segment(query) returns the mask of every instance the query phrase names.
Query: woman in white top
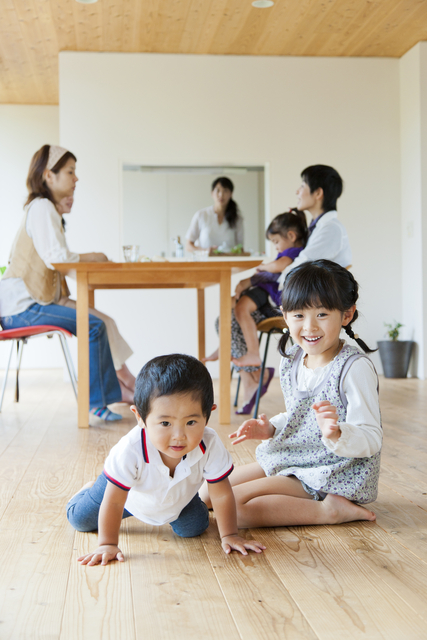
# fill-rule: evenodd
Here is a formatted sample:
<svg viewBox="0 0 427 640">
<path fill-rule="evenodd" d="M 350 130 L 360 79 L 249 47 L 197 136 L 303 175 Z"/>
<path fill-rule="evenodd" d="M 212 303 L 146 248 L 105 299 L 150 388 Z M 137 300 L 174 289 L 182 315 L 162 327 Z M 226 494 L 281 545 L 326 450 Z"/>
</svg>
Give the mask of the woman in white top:
<svg viewBox="0 0 427 640">
<path fill-rule="evenodd" d="M 235 245 L 244 245 L 244 238 L 243 219 L 238 209 L 237 203 L 231 198 L 235 187 L 228 177 L 219 177 L 212 183 L 212 196 L 214 204 L 195 213 L 186 236 L 186 251 L 193 252 L 199 250 L 213 249 L 221 246 L 226 251 L 230 251 Z"/>
<path fill-rule="evenodd" d="M 102 253 L 77 254 L 69 251 L 65 238 L 62 214 L 71 211 L 72 199 L 78 178 L 75 173 L 76 157 L 70 152 L 58 146 L 45 145 L 33 156 L 27 180 L 28 197 L 25 207 L 25 217 L 14 243 L 9 266 L 0 283 L 0 324 L 6 329 L 48 324 L 62 327 L 76 335 L 76 313 L 74 301 L 70 300 L 65 282 L 53 268 L 52 262 L 107 261 L 107 257 Z M 134 379 L 124 362 L 133 352 L 120 335 L 114 322 L 111 318 L 91 309 L 89 318 L 90 360 L 90 411 L 105 420 L 121 419 L 120 415 L 111 412 L 106 405 L 122 401 L 133 403 Z"/>
</svg>

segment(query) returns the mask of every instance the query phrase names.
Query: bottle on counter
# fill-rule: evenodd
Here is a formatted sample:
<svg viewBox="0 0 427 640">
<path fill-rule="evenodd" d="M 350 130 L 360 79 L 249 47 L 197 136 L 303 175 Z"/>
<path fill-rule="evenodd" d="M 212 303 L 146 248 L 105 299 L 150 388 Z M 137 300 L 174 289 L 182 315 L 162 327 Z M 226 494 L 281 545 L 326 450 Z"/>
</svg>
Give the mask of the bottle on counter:
<svg viewBox="0 0 427 640">
<path fill-rule="evenodd" d="M 184 246 L 181 242 L 180 236 L 178 236 L 172 240 L 175 242 L 175 257 L 180 258 L 184 257 Z"/>
</svg>

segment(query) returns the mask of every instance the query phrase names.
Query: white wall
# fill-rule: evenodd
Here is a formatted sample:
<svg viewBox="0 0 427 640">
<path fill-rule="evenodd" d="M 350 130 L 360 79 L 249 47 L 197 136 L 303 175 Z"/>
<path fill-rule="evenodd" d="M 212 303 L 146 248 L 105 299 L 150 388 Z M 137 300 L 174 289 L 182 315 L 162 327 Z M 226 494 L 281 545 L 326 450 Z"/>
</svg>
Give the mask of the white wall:
<svg viewBox="0 0 427 640">
<path fill-rule="evenodd" d="M 416 357 L 413 368 L 413 374 L 425 378 L 427 371 L 427 287 L 427 256 L 423 248 L 427 246 L 427 61 L 427 42 L 420 42 L 400 59 L 401 131 L 401 167 L 402 207 L 401 228 L 403 261 L 402 265 L 403 289 L 403 308 L 402 315 L 404 326 L 402 336 L 407 339 L 414 339 L 417 344 Z"/>
<path fill-rule="evenodd" d="M 31 158 L 35 151 L 44 144 L 59 144 L 59 108 L 55 106 L 43 106 L 11 105 L 0 105 L 0 211 L 2 226 L 0 237 L 0 265 L 6 265 L 10 249 L 16 230 L 21 222 L 23 211 L 23 205 L 27 196 L 26 179 Z"/>
<path fill-rule="evenodd" d="M 103 250 L 114 260 L 120 260 L 120 208 L 122 203 L 120 169 L 122 163 L 177 165 L 250 164 L 270 166 L 269 217 L 294 204 L 300 171 L 309 164 L 322 163 L 334 165 L 345 179 L 345 192 L 339 203 L 339 214 L 348 231 L 353 251 L 353 270 L 361 286 L 360 308 L 363 315 L 357 331 L 371 345 L 384 336 L 383 322 L 402 318 L 401 289 L 399 98 L 399 62 L 393 59 L 343 58 L 295 58 L 87 53 L 61 52 L 60 57 L 60 142 L 77 154 L 79 182 L 68 232 L 69 245 L 76 251 Z M 115 317 L 136 352 L 130 363 L 135 371 L 149 358 L 160 353 L 181 350 L 196 354 L 195 291 L 122 291 L 97 293 L 98 306 Z M 218 311 L 217 293 L 209 290 L 207 304 L 209 328 Z M 216 336 L 210 328 L 208 350 L 216 346 Z"/>
</svg>

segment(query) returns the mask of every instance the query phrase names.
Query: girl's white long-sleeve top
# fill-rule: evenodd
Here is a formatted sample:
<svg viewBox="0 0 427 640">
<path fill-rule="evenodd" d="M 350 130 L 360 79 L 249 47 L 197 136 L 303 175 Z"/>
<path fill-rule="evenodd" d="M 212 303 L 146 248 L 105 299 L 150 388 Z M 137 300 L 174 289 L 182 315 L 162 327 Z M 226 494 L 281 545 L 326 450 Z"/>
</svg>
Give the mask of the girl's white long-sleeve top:
<svg viewBox="0 0 427 640">
<path fill-rule="evenodd" d="M 352 458 L 371 457 L 381 449 L 382 439 L 382 430 L 377 388 L 378 380 L 374 366 L 368 358 L 359 358 L 353 362 L 346 375 L 343 382 L 343 390 L 348 401 L 346 422 L 338 422 L 341 432 L 341 436 L 336 443 L 322 436 L 322 441 L 325 446 L 338 456 Z M 329 373 L 332 362 L 322 368 L 301 370 L 304 365 L 301 357 L 297 375 L 297 383 L 299 391 L 306 391 L 303 379 L 309 388 L 315 388 Z M 287 423 L 287 413 L 281 413 L 270 419 L 270 423 L 278 430 L 285 428 Z"/>
<path fill-rule="evenodd" d="M 79 262 L 79 254 L 69 251 L 64 234 L 62 230 L 62 220 L 55 207 L 49 199 L 36 198 L 30 205 L 27 212 L 26 231 L 33 242 L 36 251 L 49 269 L 53 269 L 52 263 L 71 262 Z M 36 301 L 29 295 L 22 278 L 8 278 L 0 281 L 0 317 L 9 316 L 21 313 Z"/>
</svg>

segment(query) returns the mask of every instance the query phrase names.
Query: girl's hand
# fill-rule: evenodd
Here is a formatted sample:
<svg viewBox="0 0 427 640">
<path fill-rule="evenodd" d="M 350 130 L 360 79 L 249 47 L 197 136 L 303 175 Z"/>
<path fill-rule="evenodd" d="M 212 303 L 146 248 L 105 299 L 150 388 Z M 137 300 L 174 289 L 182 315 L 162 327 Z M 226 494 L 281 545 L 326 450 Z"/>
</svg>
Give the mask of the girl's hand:
<svg viewBox="0 0 427 640">
<path fill-rule="evenodd" d="M 268 420 L 265 414 L 261 414 L 258 419 L 251 419 L 247 420 L 239 427 L 237 431 L 229 435 L 229 438 L 236 438 L 232 444 L 235 445 L 247 439 L 253 439 L 262 440 L 270 438 L 274 435 L 275 428 Z"/>
<path fill-rule="evenodd" d="M 69 213 L 71 211 L 73 204 L 74 199 L 73 196 L 68 196 L 63 198 L 57 206 L 57 211 L 61 214 Z"/>
<path fill-rule="evenodd" d="M 257 267 L 256 270 L 258 272 L 265 272 L 265 271 L 269 272 L 271 269 L 271 263 L 265 263 L 267 264 L 262 264 Z"/>
<path fill-rule="evenodd" d="M 251 286 L 251 282 L 249 278 L 243 280 L 238 283 L 235 290 L 235 294 L 236 300 L 238 300 L 243 292 Z"/>
<path fill-rule="evenodd" d="M 106 565 L 111 561 L 117 559 L 118 561 L 123 562 L 124 558 L 123 554 L 117 545 L 101 545 L 95 552 L 87 554 L 86 556 L 82 556 L 77 559 L 83 565 L 93 566 L 97 564 Z"/>
<path fill-rule="evenodd" d="M 256 541 L 248 541 L 243 538 L 237 534 L 230 534 L 232 535 L 224 536 L 221 540 L 221 545 L 226 554 L 230 554 L 233 549 L 240 552 L 243 555 L 248 555 L 247 550 L 248 549 L 252 550 L 257 553 L 261 553 L 266 547 L 260 543 Z"/>
<path fill-rule="evenodd" d="M 316 419 L 323 436 L 328 439 L 332 440 L 334 442 L 338 441 L 341 436 L 341 431 L 338 425 L 338 416 L 336 407 L 332 405 L 329 401 L 325 400 L 312 405 L 313 410 L 315 411 Z"/>
<path fill-rule="evenodd" d="M 91 253 L 80 254 L 80 261 L 83 262 L 108 262 L 109 260 L 107 256 L 105 254 L 101 253 L 93 252 L 89 252 Z"/>
<path fill-rule="evenodd" d="M 94 262 L 108 262 L 109 260 L 107 256 L 103 253 L 99 253 L 96 252 L 92 253 Z"/>
</svg>

